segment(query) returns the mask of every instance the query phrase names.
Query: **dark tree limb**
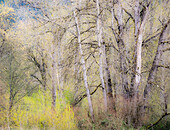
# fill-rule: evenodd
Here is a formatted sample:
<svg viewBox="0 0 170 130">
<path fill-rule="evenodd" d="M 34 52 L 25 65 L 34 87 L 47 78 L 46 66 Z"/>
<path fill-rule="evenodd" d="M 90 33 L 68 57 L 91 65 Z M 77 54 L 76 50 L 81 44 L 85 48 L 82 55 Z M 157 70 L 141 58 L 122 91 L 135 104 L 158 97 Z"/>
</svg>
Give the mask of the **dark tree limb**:
<svg viewBox="0 0 170 130">
<path fill-rule="evenodd" d="M 123 9 L 130 17 L 133 21 L 135 23 L 134 17 L 133 17 L 131 13 L 129 13 L 124 7 Z"/>
<path fill-rule="evenodd" d="M 35 78 L 41 85 L 43 85 L 42 81 L 36 76 L 32 74 L 31 73 L 31 77 Z"/>
<path fill-rule="evenodd" d="M 170 66 L 168 64 L 167 66 L 161 65 L 157 65 L 157 67 L 162 67 L 163 68 L 170 69 Z"/>
<path fill-rule="evenodd" d="M 160 33 L 158 33 L 153 36 L 147 39 L 142 42 L 142 46 L 143 46 L 150 41 L 159 36 L 160 36 Z"/>
<path fill-rule="evenodd" d="M 149 93 L 150 93 L 152 87 L 152 83 L 154 82 L 156 76 L 157 70 L 158 72 L 158 67 L 164 67 L 162 66 L 158 66 L 160 63 L 159 62 L 161 58 L 162 54 L 162 49 L 164 46 L 162 43 L 164 35 L 165 34 L 168 27 L 170 23 L 170 20 L 168 20 L 164 27 L 163 27 L 159 37 L 158 45 L 155 57 L 154 58 L 151 69 L 150 70 L 149 75 L 147 80 L 147 84 L 144 90 L 144 96 L 143 94 L 144 100 L 145 103 L 148 97 L 149 97 Z M 166 68 L 168 68 L 167 66 Z"/>
<path fill-rule="evenodd" d="M 170 113 L 165 113 L 165 114 L 161 116 L 161 118 L 151 125 L 146 128 L 149 129 L 153 127 L 159 123 L 164 117 L 170 115 Z"/>
<path fill-rule="evenodd" d="M 87 97 L 87 94 L 85 94 L 80 96 L 79 96 L 75 98 L 75 101 L 70 105 L 75 106 L 79 103 L 85 98 Z M 99 87 L 101 87 L 101 84 L 100 84 L 97 86 L 96 87 L 93 92 L 90 93 L 90 95 L 92 95 L 96 92 Z"/>
<path fill-rule="evenodd" d="M 167 49 L 162 50 L 163 52 L 170 51 L 170 48 L 165 48 Z"/>
</svg>

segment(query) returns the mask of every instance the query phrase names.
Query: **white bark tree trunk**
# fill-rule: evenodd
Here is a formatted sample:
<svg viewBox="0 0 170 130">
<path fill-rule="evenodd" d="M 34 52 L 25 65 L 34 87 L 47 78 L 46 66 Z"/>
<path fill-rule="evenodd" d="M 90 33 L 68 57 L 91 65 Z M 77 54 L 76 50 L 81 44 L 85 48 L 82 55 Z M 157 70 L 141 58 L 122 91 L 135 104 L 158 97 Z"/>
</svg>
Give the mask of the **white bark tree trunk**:
<svg viewBox="0 0 170 130">
<path fill-rule="evenodd" d="M 97 38 L 99 49 L 99 66 L 100 78 L 102 86 L 103 91 L 104 103 L 105 107 L 105 111 L 107 111 L 107 99 L 106 90 L 104 82 L 103 71 L 103 49 L 101 48 L 104 48 L 102 44 L 102 28 L 101 23 L 102 23 L 101 19 L 100 10 L 99 4 L 99 0 L 96 0 L 97 15 Z"/>
<path fill-rule="evenodd" d="M 56 62 L 57 58 L 57 53 L 56 55 L 57 52 L 56 47 L 57 49 L 56 44 L 56 34 L 53 34 L 53 38 L 54 36 L 53 40 L 54 38 L 53 44 L 51 48 L 52 52 L 51 51 L 52 57 L 52 71 L 51 69 L 52 77 L 52 107 L 55 108 L 56 104 L 56 89 L 57 81 L 56 83 L 57 77 L 57 60 Z"/>
<path fill-rule="evenodd" d="M 136 0 L 135 3 L 135 9 L 134 7 L 135 13 L 135 35 L 136 39 L 134 40 L 137 40 L 137 35 L 139 30 L 140 24 L 140 13 L 139 4 L 139 0 Z"/>
<path fill-rule="evenodd" d="M 133 69 L 132 67 L 133 71 L 131 79 L 131 84 L 130 88 L 131 96 L 133 97 L 135 94 L 135 85 L 136 71 L 136 63 L 137 49 L 137 45 L 138 35 L 137 37 L 140 26 L 140 10 L 139 5 L 140 7 L 139 0 L 137 0 L 135 1 L 135 5 L 134 12 L 135 10 L 134 14 L 135 26 L 135 33 L 134 31 L 135 39 L 135 46 L 134 53 L 133 57 L 134 55 L 133 62 Z"/>
<path fill-rule="evenodd" d="M 149 5 L 146 9 L 145 15 L 142 21 L 141 22 L 140 29 L 139 27 L 137 41 L 137 47 L 136 49 L 137 53 L 136 64 L 136 68 L 135 83 L 135 91 L 139 92 L 138 91 L 138 86 L 140 85 L 141 79 L 141 69 L 142 65 L 141 67 L 142 63 L 142 47 L 143 33 L 147 17 L 149 13 Z"/>
<path fill-rule="evenodd" d="M 147 17 L 149 13 L 149 7 L 150 6 L 146 7 L 146 12 L 143 13 L 145 13 L 142 20 L 141 19 L 141 23 L 139 29 L 137 33 L 138 33 L 137 37 L 136 50 L 137 51 L 136 54 L 137 54 L 136 57 L 136 72 L 135 77 L 134 92 L 134 113 L 132 114 L 137 115 L 137 104 L 139 97 L 138 89 L 141 82 L 141 76 L 142 60 L 142 47 L 143 33 Z M 136 0 L 137 2 L 136 4 L 138 5 L 139 3 L 139 2 L 140 1 Z M 136 16 L 140 15 L 141 14 L 136 14 Z M 136 28 L 138 28 L 137 26 Z"/>
<path fill-rule="evenodd" d="M 89 89 L 88 85 L 87 76 L 87 72 L 85 62 L 82 48 L 81 39 L 80 30 L 78 21 L 75 10 L 74 12 L 74 16 L 76 25 L 78 40 L 79 48 L 81 56 L 81 63 L 83 68 L 83 72 L 84 82 L 86 90 L 88 102 L 91 116 L 93 123 L 94 121 L 94 117 L 92 103 Z"/>
</svg>

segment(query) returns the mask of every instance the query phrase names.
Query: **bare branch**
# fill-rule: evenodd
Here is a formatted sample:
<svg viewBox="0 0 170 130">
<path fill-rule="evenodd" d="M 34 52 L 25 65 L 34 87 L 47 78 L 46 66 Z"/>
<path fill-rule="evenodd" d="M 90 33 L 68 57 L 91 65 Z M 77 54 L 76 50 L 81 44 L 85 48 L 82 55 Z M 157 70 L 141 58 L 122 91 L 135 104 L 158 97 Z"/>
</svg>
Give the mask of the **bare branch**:
<svg viewBox="0 0 170 130">
<path fill-rule="evenodd" d="M 151 125 L 146 128 L 149 129 L 153 127 L 159 123 L 164 117 L 170 115 L 170 113 L 165 113 L 165 114 L 161 116 L 161 118 Z"/>
<path fill-rule="evenodd" d="M 87 97 L 87 94 L 86 94 L 79 96 L 75 98 L 75 102 L 72 103 L 72 106 L 75 106 L 85 98 Z M 101 87 L 101 84 L 100 84 L 97 86 L 96 87 L 93 92 L 90 93 L 90 95 L 92 95 L 96 92 L 99 87 Z"/>
</svg>

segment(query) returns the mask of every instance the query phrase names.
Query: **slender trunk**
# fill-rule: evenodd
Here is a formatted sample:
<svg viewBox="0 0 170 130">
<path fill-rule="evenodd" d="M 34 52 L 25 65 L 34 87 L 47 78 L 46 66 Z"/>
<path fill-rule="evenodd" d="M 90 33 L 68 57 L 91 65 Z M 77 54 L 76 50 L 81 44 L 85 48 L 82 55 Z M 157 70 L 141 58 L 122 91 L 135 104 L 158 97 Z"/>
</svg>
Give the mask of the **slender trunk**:
<svg viewBox="0 0 170 130">
<path fill-rule="evenodd" d="M 144 95 L 143 95 L 145 103 L 146 103 L 148 97 L 151 90 L 152 85 L 154 84 L 154 79 L 155 81 L 156 74 L 158 70 L 158 66 L 160 63 L 162 52 L 162 51 L 164 44 L 162 43 L 164 34 L 165 34 L 166 30 L 168 27 L 170 23 L 170 19 L 165 25 L 162 30 L 159 38 L 157 49 L 155 57 L 153 61 L 153 63 L 150 71 L 149 74 L 147 81 L 147 84 L 144 90 Z"/>
<path fill-rule="evenodd" d="M 135 94 L 139 93 L 138 92 L 138 86 L 140 85 L 141 79 L 141 72 L 142 58 L 141 53 L 142 55 L 142 47 L 143 33 L 147 17 L 149 13 L 149 4 L 148 7 L 147 6 L 146 11 L 143 19 L 141 23 L 140 27 L 138 31 L 137 43 L 137 47 L 136 49 L 137 53 L 136 62 L 136 68 L 135 83 Z"/>
<path fill-rule="evenodd" d="M 139 6 L 140 8 L 139 0 L 136 0 L 135 3 L 135 9 L 134 7 L 135 13 L 135 39 L 137 42 L 137 37 L 140 26 L 140 10 Z"/>
<path fill-rule="evenodd" d="M 42 54 L 42 63 L 40 71 L 41 71 L 42 83 L 42 87 L 43 85 L 44 92 L 46 92 L 46 88 L 47 90 L 46 85 L 46 80 L 47 82 L 46 77 L 46 66 L 44 56 Z"/>
<path fill-rule="evenodd" d="M 13 105 L 13 91 L 11 83 L 10 85 L 10 91 L 9 104 L 9 115 L 10 115 Z"/>
<path fill-rule="evenodd" d="M 120 52 L 120 67 L 121 75 L 122 85 L 124 96 L 126 99 L 129 95 L 128 82 L 127 69 L 126 64 L 126 60 L 125 56 L 126 57 L 125 53 L 126 49 L 122 39 L 123 33 L 123 12 L 120 1 L 118 1 L 117 15 L 118 25 L 119 34 L 118 39 L 118 45 Z"/>
<path fill-rule="evenodd" d="M 113 97 L 113 95 L 112 91 L 113 93 L 111 79 L 110 72 L 109 68 L 108 63 L 109 62 L 107 56 L 107 51 L 105 45 L 104 47 L 104 56 L 103 54 L 104 58 L 103 56 L 105 67 L 105 77 L 106 85 L 107 93 L 108 105 L 108 109 L 111 110 L 116 110 L 115 105 L 115 103 Z"/>
<path fill-rule="evenodd" d="M 100 10 L 99 4 L 99 0 L 96 0 L 97 15 L 98 16 L 97 19 L 97 38 L 99 49 L 99 66 L 100 78 L 102 86 L 103 92 L 104 101 L 105 109 L 106 113 L 107 111 L 107 97 L 106 90 L 104 82 L 103 71 L 103 49 L 104 45 L 102 45 L 102 32 L 103 34 L 102 29 L 101 23 L 102 23 L 101 19 Z"/>
<path fill-rule="evenodd" d="M 75 79 L 74 77 L 75 81 L 75 85 L 76 83 L 74 90 L 75 88 L 75 92 L 74 97 L 76 97 L 77 92 L 78 94 L 79 86 L 81 81 L 80 78 L 79 65 L 79 48 L 78 50 L 79 45 L 78 47 L 76 43 L 74 43 L 74 46 L 76 46 L 75 50 L 74 54 L 75 52 L 74 59 L 74 75 Z"/>
<path fill-rule="evenodd" d="M 56 83 L 57 77 L 57 63 L 56 58 L 57 60 L 56 54 L 57 50 L 56 52 L 56 34 L 53 34 L 54 39 L 53 37 L 54 40 L 53 43 L 51 50 L 52 48 L 52 53 L 51 51 L 52 55 L 52 105 L 54 109 L 56 105 L 56 89 L 57 81 Z"/>
<path fill-rule="evenodd" d="M 116 32 L 115 34 L 114 27 L 114 7 L 112 7 L 111 10 L 112 16 L 112 20 L 111 24 L 114 36 L 115 36 L 116 40 L 116 42 L 118 42 Z M 116 88 L 117 90 L 115 78 L 113 82 L 114 82 L 113 88 L 114 86 L 114 94 L 115 100 L 116 100 L 117 95 L 117 91 Z M 116 102 L 116 101 L 115 101 L 115 102 Z"/>
<path fill-rule="evenodd" d="M 56 103 L 56 73 L 55 72 L 57 67 L 56 64 L 55 60 L 53 59 L 52 68 L 52 104 L 55 109 Z M 53 54 L 53 57 L 54 57 L 55 54 Z M 54 51 L 54 53 L 55 53 L 55 52 Z"/>
<path fill-rule="evenodd" d="M 132 71 L 131 82 L 130 91 L 130 95 L 132 98 L 135 94 L 135 87 L 134 89 L 135 85 L 134 87 L 135 82 L 136 68 L 136 60 L 137 52 L 137 48 L 136 44 L 135 45 L 133 57 L 133 64 Z M 136 0 L 135 3 L 135 9 L 134 7 L 135 15 L 134 17 L 135 21 L 135 35 L 134 33 L 135 39 L 135 43 L 138 43 L 137 42 L 137 38 L 140 25 L 140 10 L 139 5 L 140 7 L 139 0 Z"/>
<path fill-rule="evenodd" d="M 80 30 L 77 17 L 76 14 L 75 10 L 74 12 L 74 16 L 76 25 L 78 40 L 79 48 L 81 56 L 81 63 L 83 68 L 83 72 L 84 82 L 86 90 L 88 101 L 90 112 L 93 123 L 94 121 L 94 117 L 92 103 L 89 89 L 87 79 L 87 73 L 84 57 L 82 47 L 81 41 Z"/>
<path fill-rule="evenodd" d="M 61 88 L 63 88 L 63 82 L 62 69 L 62 62 L 61 64 L 62 60 L 62 54 L 61 53 L 62 49 L 61 51 L 61 46 L 60 42 L 58 42 L 57 51 L 57 55 L 58 69 L 58 74 L 59 72 L 58 77 L 58 86 Z M 61 41 L 59 38 L 57 39 L 60 41 Z M 60 38 L 60 35 L 59 36 Z M 61 35 L 61 37 L 62 37 L 62 36 Z"/>
<path fill-rule="evenodd" d="M 59 96 L 62 97 L 62 93 L 64 81 L 62 74 L 62 66 L 63 68 L 62 63 L 62 52 L 61 54 L 62 50 L 61 41 L 66 30 L 60 27 L 58 27 L 58 31 L 56 32 L 58 32 L 56 38 L 57 36 L 56 46 L 57 50 L 56 48 L 57 54 L 57 72 L 58 70 L 57 75 L 57 84 L 58 88 L 57 88 L 59 92 Z"/>
<path fill-rule="evenodd" d="M 46 75 L 46 66 L 44 57 L 42 54 L 42 64 L 41 68 L 42 66 L 41 73 L 42 81 L 42 85 L 44 90 L 43 92 L 45 105 L 46 107 L 47 103 L 46 97 L 47 99 L 46 94 L 46 90 L 47 90 L 46 86 L 47 82 Z"/>
<path fill-rule="evenodd" d="M 14 86 L 13 82 L 14 72 L 13 74 L 12 65 L 13 59 L 12 48 L 11 51 L 9 55 L 9 85 L 10 89 L 9 87 L 10 91 L 9 104 L 8 114 L 9 124 L 10 124 L 11 117 L 11 113 L 13 106 L 14 96 L 13 92 L 14 94 L 14 91 L 13 84 Z"/>
<path fill-rule="evenodd" d="M 133 104 L 134 110 L 133 112 L 134 116 L 138 117 L 136 119 L 136 121 L 137 123 L 135 124 L 139 123 L 138 116 L 140 111 L 137 111 L 137 106 L 138 108 L 137 104 L 139 99 L 139 96 L 138 89 L 141 82 L 141 76 L 142 60 L 142 47 L 143 33 L 147 17 L 149 13 L 149 4 L 146 8 L 146 12 L 143 13 L 145 13 L 143 17 L 144 17 L 141 22 L 138 32 L 137 38 L 136 49 L 136 71 L 135 76 L 134 91 L 134 106 Z M 139 4 L 138 2 L 140 1 L 136 0 L 137 2 L 137 4 Z"/>
<path fill-rule="evenodd" d="M 136 68 L 135 83 L 135 91 L 138 91 L 138 86 L 140 85 L 141 75 L 141 65 L 142 59 L 141 55 L 142 51 L 142 41 L 143 33 L 143 29 L 141 28 L 139 32 L 137 44 L 137 51 L 136 64 Z"/>
</svg>

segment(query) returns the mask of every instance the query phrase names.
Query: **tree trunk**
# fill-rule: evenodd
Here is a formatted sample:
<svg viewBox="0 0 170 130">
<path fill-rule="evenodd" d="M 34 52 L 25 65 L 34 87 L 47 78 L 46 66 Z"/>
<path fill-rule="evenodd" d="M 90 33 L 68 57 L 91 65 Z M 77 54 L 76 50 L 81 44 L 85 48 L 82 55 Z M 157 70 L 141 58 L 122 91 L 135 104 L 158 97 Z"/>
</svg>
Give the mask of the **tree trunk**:
<svg viewBox="0 0 170 130">
<path fill-rule="evenodd" d="M 62 48 L 61 41 L 63 37 L 63 35 L 64 35 L 66 30 L 59 26 L 58 25 L 57 36 L 56 34 L 57 40 L 56 46 L 57 50 L 56 48 L 57 54 L 57 72 L 58 70 L 57 75 L 57 84 L 58 88 L 57 88 L 59 92 L 59 96 L 62 97 L 62 93 L 64 81 L 62 74 L 63 67 L 62 69 L 63 65 L 62 67 L 62 52 L 61 54 L 62 50 L 61 46 Z"/>
<path fill-rule="evenodd" d="M 149 13 L 149 4 L 146 8 L 146 10 L 143 20 L 142 19 L 140 27 L 138 31 L 137 43 L 136 52 L 137 50 L 136 64 L 136 68 L 135 83 L 135 94 L 139 93 L 138 92 L 138 86 L 140 85 L 141 79 L 141 72 L 142 58 L 141 53 L 142 55 L 142 47 L 143 33 L 147 17 Z"/>
<path fill-rule="evenodd" d="M 133 100 L 134 98 L 134 103 L 133 107 L 134 107 L 133 115 L 138 118 L 135 119 L 137 123 L 136 124 L 140 123 L 139 122 L 138 117 L 140 111 L 137 111 L 137 106 L 138 108 L 137 104 L 139 99 L 139 96 L 138 89 L 141 82 L 141 76 L 142 60 L 142 47 L 143 33 L 147 17 L 149 13 L 149 4 L 146 8 L 146 12 L 143 13 L 145 13 L 143 17 L 145 17 L 141 20 L 141 24 L 139 28 L 137 37 L 136 50 L 136 69 L 135 76 L 134 91 L 134 95 Z M 136 0 L 137 1 L 137 5 L 140 3 L 138 2 L 140 1 Z"/>
<path fill-rule="evenodd" d="M 160 63 L 161 58 L 162 54 L 162 50 L 164 45 L 162 42 L 163 42 L 163 37 L 166 31 L 166 30 L 168 27 L 170 23 L 170 19 L 164 26 L 161 32 L 158 43 L 156 54 L 154 59 L 153 62 L 151 69 L 149 73 L 148 79 L 147 80 L 147 84 L 144 90 L 144 96 L 143 94 L 145 104 L 147 100 L 147 98 L 149 95 L 151 88 L 154 83 L 154 82 L 156 75 L 156 74 L 158 70 L 158 66 Z"/>
<path fill-rule="evenodd" d="M 107 51 L 105 45 L 104 47 L 104 56 L 103 54 L 104 58 L 103 56 L 105 67 L 104 66 L 105 70 L 105 77 L 106 85 L 107 93 L 108 107 L 109 110 L 116 110 L 115 105 L 115 103 L 113 97 L 113 93 L 111 92 L 113 92 L 112 88 L 112 84 L 111 79 L 110 72 L 109 68 L 108 63 L 109 62 L 107 56 Z"/>
<path fill-rule="evenodd" d="M 81 63 L 83 68 L 83 72 L 84 82 L 86 90 L 88 101 L 90 112 L 92 121 L 94 122 L 94 117 L 92 103 L 89 89 L 87 79 L 87 72 L 85 62 L 82 48 L 81 39 L 79 26 L 76 14 L 75 10 L 74 12 L 74 16 L 76 25 L 78 40 L 80 53 L 81 55 Z"/>
<path fill-rule="evenodd" d="M 57 60 L 56 62 L 57 58 L 57 53 L 56 55 L 57 52 L 56 47 L 57 49 L 56 42 L 57 42 L 56 39 L 56 33 L 53 34 L 53 40 L 54 38 L 53 44 L 51 50 L 52 48 L 52 53 L 51 51 L 52 55 L 52 105 L 54 109 L 56 105 L 56 90 L 57 80 L 56 82 L 57 78 Z"/>
<path fill-rule="evenodd" d="M 126 60 L 125 56 L 126 57 L 125 53 L 126 49 L 122 39 L 123 33 L 123 12 L 122 7 L 120 1 L 118 1 L 117 15 L 118 25 L 119 34 L 118 39 L 118 46 L 120 53 L 120 64 L 121 78 L 122 82 L 123 94 L 126 99 L 129 95 L 128 82 L 127 69 L 126 64 Z"/>
<path fill-rule="evenodd" d="M 107 99 L 106 90 L 104 82 L 103 71 L 103 51 L 104 45 L 102 45 L 102 28 L 101 23 L 102 23 L 101 19 L 100 10 L 99 4 L 99 0 L 96 0 L 97 15 L 97 38 L 99 49 L 99 66 L 100 78 L 102 86 L 103 92 L 104 101 L 105 109 L 106 113 L 107 111 Z"/>
<path fill-rule="evenodd" d="M 46 92 L 46 88 L 47 90 L 46 85 L 46 81 L 47 83 L 46 76 L 46 66 L 44 56 L 42 51 L 42 65 L 39 67 L 41 67 L 40 70 L 42 80 L 42 84 L 44 91 L 45 92 Z"/>
<path fill-rule="evenodd" d="M 131 80 L 130 93 L 130 97 L 134 97 L 135 93 L 135 87 L 134 89 L 135 85 L 134 87 L 135 82 L 136 70 L 136 63 L 137 49 L 137 43 L 136 45 L 137 41 L 137 38 L 139 37 L 137 37 L 140 25 L 140 10 L 139 5 L 140 7 L 139 0 L 136 0 L 135 3 L 135 9 L 134 7 L 135 15 L 134 17 L 135 21 L 135 46 L 134 50 L 133 59 L 132 58 L 133 62 L 132 73 Z"/>
<path fill-rule="evenodd" d="M 61 47 L 61 46 L 60 42 L 59 43 L 58 41 L 57 49 L 57 55 L 58 69 L 58 85 L 61 89 L 59 90 L 63 89 L 63 82 L 62 69 L 62 62 L 61 64 L 62 60 Z M 60 38 L 57 39 L 59 40 L 59 41 L 61 41 Z M 63 37 L 61 35 L 58 36 L 61 37 L 59 36 Z M 62 30 L 61 29 L 61 31 L 62 31 Z M 61 93 L 60 92 L 60 94 L 61 94 Z"/>
</svg>

